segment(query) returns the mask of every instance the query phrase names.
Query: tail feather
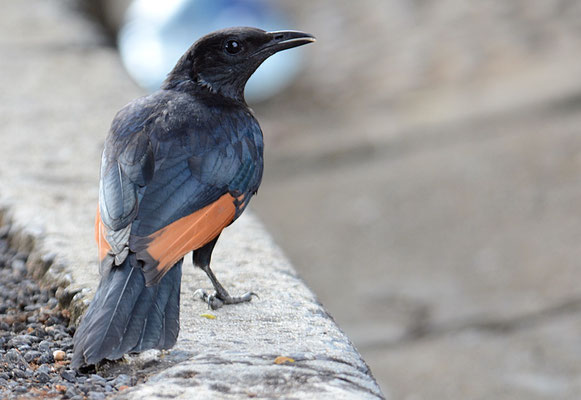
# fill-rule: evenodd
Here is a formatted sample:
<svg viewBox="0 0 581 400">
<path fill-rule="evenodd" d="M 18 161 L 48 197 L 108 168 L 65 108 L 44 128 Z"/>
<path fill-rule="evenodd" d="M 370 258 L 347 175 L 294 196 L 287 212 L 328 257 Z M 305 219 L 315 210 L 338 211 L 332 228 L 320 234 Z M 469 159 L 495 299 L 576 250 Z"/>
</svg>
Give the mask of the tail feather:
<svg viewBox="0 0 581 400">
<path fill-rule="evenodd" d="M 181 261 L 173 267 L 163 279 L 160 284 L 154 286 L 158 288 L 156 300 L 151 304 L 147 318 L 145 320 L 144 326 L 140 333 L 139 340 L 133 350 L 137 352 L 152 348 L 165 349 L 172 347 L 175 343 L 179 329 L 179 296 L 181 272 Z M 170 321 L 178 329 L 168 333 L 165 328 L 168 322 L 165 321 Z M 166 279 L 167 277 L 175 275 L 175 279 Z M 177 307 L 178 313 L 173 312 Z M 167 313 L 169 307 L 170 314 Z M 170 300 L 176 299 L 175 302 Z"/>
<path fill-rule="evenodd" d="M 165 310 L 163 327 L 163 331 L 158 348 L 164 349 L 168 349 L 174 346 L 179 332 L 179 327 L 180 295 L 181 285 L 174 282 L 171 295 L 171 299 L 176 297 L 177 301 L 168 301 Z"/>
<path fill-rule="evenodd" d="M 181 260 L 176 264 L 157 285 L 146 287 L 143 273 L 140 267 L 133 267 L 134 257 L 128 257 L 122 265 L 112 268 L 107 275 L 103 277 L 96 294 L 74 337 L 74 354 L 71 364 L 74 369 L 86 364 L 94 364 L 104 359 L 117 359 L 130 352 L 138 352 L 154 348 L 167 349 L 175 344 L 179 328 L 179 296 L 181 281 Z M 170 331 L 165 326 L 172 326 Z"/>
<path fill-rule="evenodd" d="M 108 349 L 114 349 L 119 345 L 123 337 L 129 319 L 144 285 L 146 284 L 142 276 L 140 278 L 140 271 L 135 268 L 130 267 L 126 271 L 117 269 L 108 275 L 113 277 L 109 289 L 104 297 L 104 304 L 99 304 L 100 311 L 92 328 L 100 337 L 88 343 L 86 350 L 86 354 L 101 354 Z M 87 361 L 93 363 L 91 357 L 87 357 Z"/>
<path fill-rule="evenodd" d="M 111 353 L 110 358 L 115 359 L 122 357 L 126 353 L 138 346 L 141 335 L 142 335 L 149 316 L 150 310 L 158 291 L 158 287 L 157 285 L 151 288 L 154 290 L 143 290 L 140 294 L 132 311 L 120 343 Z"/>
</svg>

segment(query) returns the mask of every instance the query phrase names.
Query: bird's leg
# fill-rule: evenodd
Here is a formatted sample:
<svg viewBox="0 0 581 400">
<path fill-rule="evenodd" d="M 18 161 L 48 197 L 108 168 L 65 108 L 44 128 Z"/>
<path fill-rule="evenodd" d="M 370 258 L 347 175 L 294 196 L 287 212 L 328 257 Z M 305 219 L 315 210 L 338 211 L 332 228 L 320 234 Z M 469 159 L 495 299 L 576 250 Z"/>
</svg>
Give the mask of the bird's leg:
<svg viewBox="0 0 581 400">
<path fill-rule="evenodd" d="M 210 264 L 211 254 L 218 238 L 217 238 L 194 252 L 193 257 L 194 265 L 198 266 L 205 272 L 212 283 L 215 290 L 214 294 L 208 294 L 204 289 L 198 289 L 193 295 L 198 296 L 207 303 L 210 308 L 214 310 L 219 308 L 226 304 L 236 304 L 244 302 L 249 302 L 256 294 L 252 292 L 248 292 L 240 296 L 232 297 L 220 283 L 210 268 Z"/>
<path fill-rule="evenodd" d="M 209 294 L 202 289 L 198 289 L 195 294 L 200 296 L 203 301 L 207 303 L 210 308 L 214 310 L 221 307 L 225 304 L 236 304 L 244 302 L 249 302 L 256 294 L 252 292 L 248 292 L 240 296 L 230 296 L 224 287 L 220 283 L 215 276 L 209 265 L 202 266 L 202 268 L 206 273 L 213 285 L 215 290 L 214 294 Z"/>
</svg>

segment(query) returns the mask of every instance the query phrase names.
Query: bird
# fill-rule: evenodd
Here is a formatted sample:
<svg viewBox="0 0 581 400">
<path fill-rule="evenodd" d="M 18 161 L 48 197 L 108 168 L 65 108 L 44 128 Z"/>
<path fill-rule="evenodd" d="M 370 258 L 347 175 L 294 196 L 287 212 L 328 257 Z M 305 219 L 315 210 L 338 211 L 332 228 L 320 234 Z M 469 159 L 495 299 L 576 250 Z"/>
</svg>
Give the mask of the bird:
<svg viewBox="0 0 581 400">
<path fill-rule="evenodd" d="M 151 349 L 168 350 L 176 344 L 179 330 L 180 291 L 183 257 L 192 251 L 193 263 L 206 273 L 216 291 L 210 295 L 203 290 L 199 296 L 213 308 L 250 301 L 255 294 L 251 292 L 232 297 L 218 280 L 210 267 L 211 255 L 221 232 L 241 215 L 259 188 L 263 172 L 263 135 L 257 119 L 243 97 L 246 82 L 263 61 L 277 52 L 314 42 L 314 36 L 300 31 L 269 31 L 248 27 L 235 27 L 212 32 L 196 41 L 177 62 L 158 91 L 130 102 L 115 115 L 105 142 L 101 161 L 98 204 L 95 225 L 95 238 L 98 245 L 101 280 L 95 294 L 74 335 L 71 367 L 77 369 Z"/>
</svg>

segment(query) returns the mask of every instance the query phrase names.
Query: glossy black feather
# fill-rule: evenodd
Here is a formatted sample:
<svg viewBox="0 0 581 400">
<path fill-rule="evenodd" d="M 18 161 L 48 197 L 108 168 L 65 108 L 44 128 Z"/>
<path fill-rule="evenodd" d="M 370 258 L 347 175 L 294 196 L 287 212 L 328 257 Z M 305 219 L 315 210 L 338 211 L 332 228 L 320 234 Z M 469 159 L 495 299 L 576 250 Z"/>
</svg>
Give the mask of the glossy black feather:
<svg viewBox="0 0 581 400">
<path fill-rule="evenodd" d="M 181 261 L 165 275 L 159 284 L 149 287 L 145 287 L 145 279 L 140 268 L 131 266 L 130 257 L 120 266 L 114 267 L 102 281 L 94 298 L 75 335 L 74 342 L 75 349 L 83 349 L 83 351 L 75 351 L 71 366 L 76 368 L 84 364 L 92 364 L 104 359 L 118 359 L 127 353 L 144 351 L 150 349 L 167 349 L 174 345 L 179 331 L 179 300 L 181 280 Z"/>
<path fill-rule="evenodd" d="M 111 355 L 111 350 L 117 348 L 121 342 L 132 311 L 141 293 L 145 287 L 145 279 L 141 270 L 132 266 L 128 257 L 122 265 L 112 268 L 107 275 L 103 277 L 96 294 L 74 337 L 75 353 L 71 365 L 77 367 L 83 364 L 93 364 Z"/>
<path fill-rule="evenodd" d="M 179 303 L 182 261 L 180 261 L 165 275 L 158 287 L 156 299 L 152 305 L 147 322 L 137 345 L 132 351 L 141 351 L 152 348 L 163 349 L 171 348 L 175 343 L 179 330 Z"/>
<path fill-rule="evenodd" d="M 103 221 L 108 228 L 118 230 L 132 223 L 131 234 L 138 237 L 144 237 L 185 216 L 213 202 L 229 191 L 229 187 L 244 165 L 250 163 L 254 165 L 253 176 L 245 181 L 246 185 L 237 187 L 237 192 L 251 195 L 258 189 L 262 175 L 262 156 L 263 150 L 262 133 L 256 120 L 244 104 L 226 101 L 218 105 L 207 95 L 165 91 L 160 91 L 136 101 L 152 114 L 140 112 L 135 118 L 145 119 L 131 123 L 114 123 L 113 128 L 137 127 L 141 130 L 132 136 L 124 132 L 112 131 L 106 143 L 103 159 L 100 202 Z M 126 113 L 120 111 L 120 116 L 128 117 Z M 151 174 L 152 164 L 155 168 Z"/>
</svg>

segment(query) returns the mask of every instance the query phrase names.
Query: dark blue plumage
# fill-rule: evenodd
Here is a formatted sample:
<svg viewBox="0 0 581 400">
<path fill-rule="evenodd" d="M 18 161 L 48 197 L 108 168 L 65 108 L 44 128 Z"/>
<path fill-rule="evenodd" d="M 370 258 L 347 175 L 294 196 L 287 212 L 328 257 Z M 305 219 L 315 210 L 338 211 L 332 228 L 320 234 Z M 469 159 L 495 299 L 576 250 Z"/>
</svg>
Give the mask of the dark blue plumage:
<svg viewBox="0 0 581 400">
<path fill-rule="evenodd" d="M 137 352 L 153 348 L 166 349 L 174 345 L 179 331 L 179 300 L 182 258 L 187 252 L 194 251 L 194 263 L 204 270 L 216 288 L 216 295 L 206 296 L 210 305 L 232 304 L 251 300 L 252 293 L 232 298 L 219 283 L 209 267 L 212 251 L 221 231 L 241 214 L 260 185 L 263 169 L 263 140 L 259 124 L 244 101 L 243 91 L 246 81 L 263 60 L 278 51 L 313 41 L 312 36 L 298 32 L 267 32 L 251 28 L 233 28 L 210 34 L 194 44 L 179 61 L 160 90 L 130 103 L 116 114 L 106 141 L 102 159 L 96 234 L 100 253 L 102 280 L 95 296 L 74 337 L 73 367 L 96 363 L 105 358 L 116 359 L 129 352 Z"/>
<path fill-rule="evenodd" d="M 129 256 L 121 265 L 112 269 L 102 280 L 89 310 L 84 317 L 84 321 L 75 334 L 75 347 L 84 348 L 84 353 L 75 352 L 72 362 L 73 366 L 96 363 L 103 358 L 101 355 L 104 351 L 109 359 L 117 359 L 128 353 L 154 348 L 167 349 L 174 345 L 179 331 L 179 303 L 181 276 L 181 261 L 168 272 L 157 286 L 146 287 L 143 273 L 139 267 L 132 267 Z"/>
</svg>

